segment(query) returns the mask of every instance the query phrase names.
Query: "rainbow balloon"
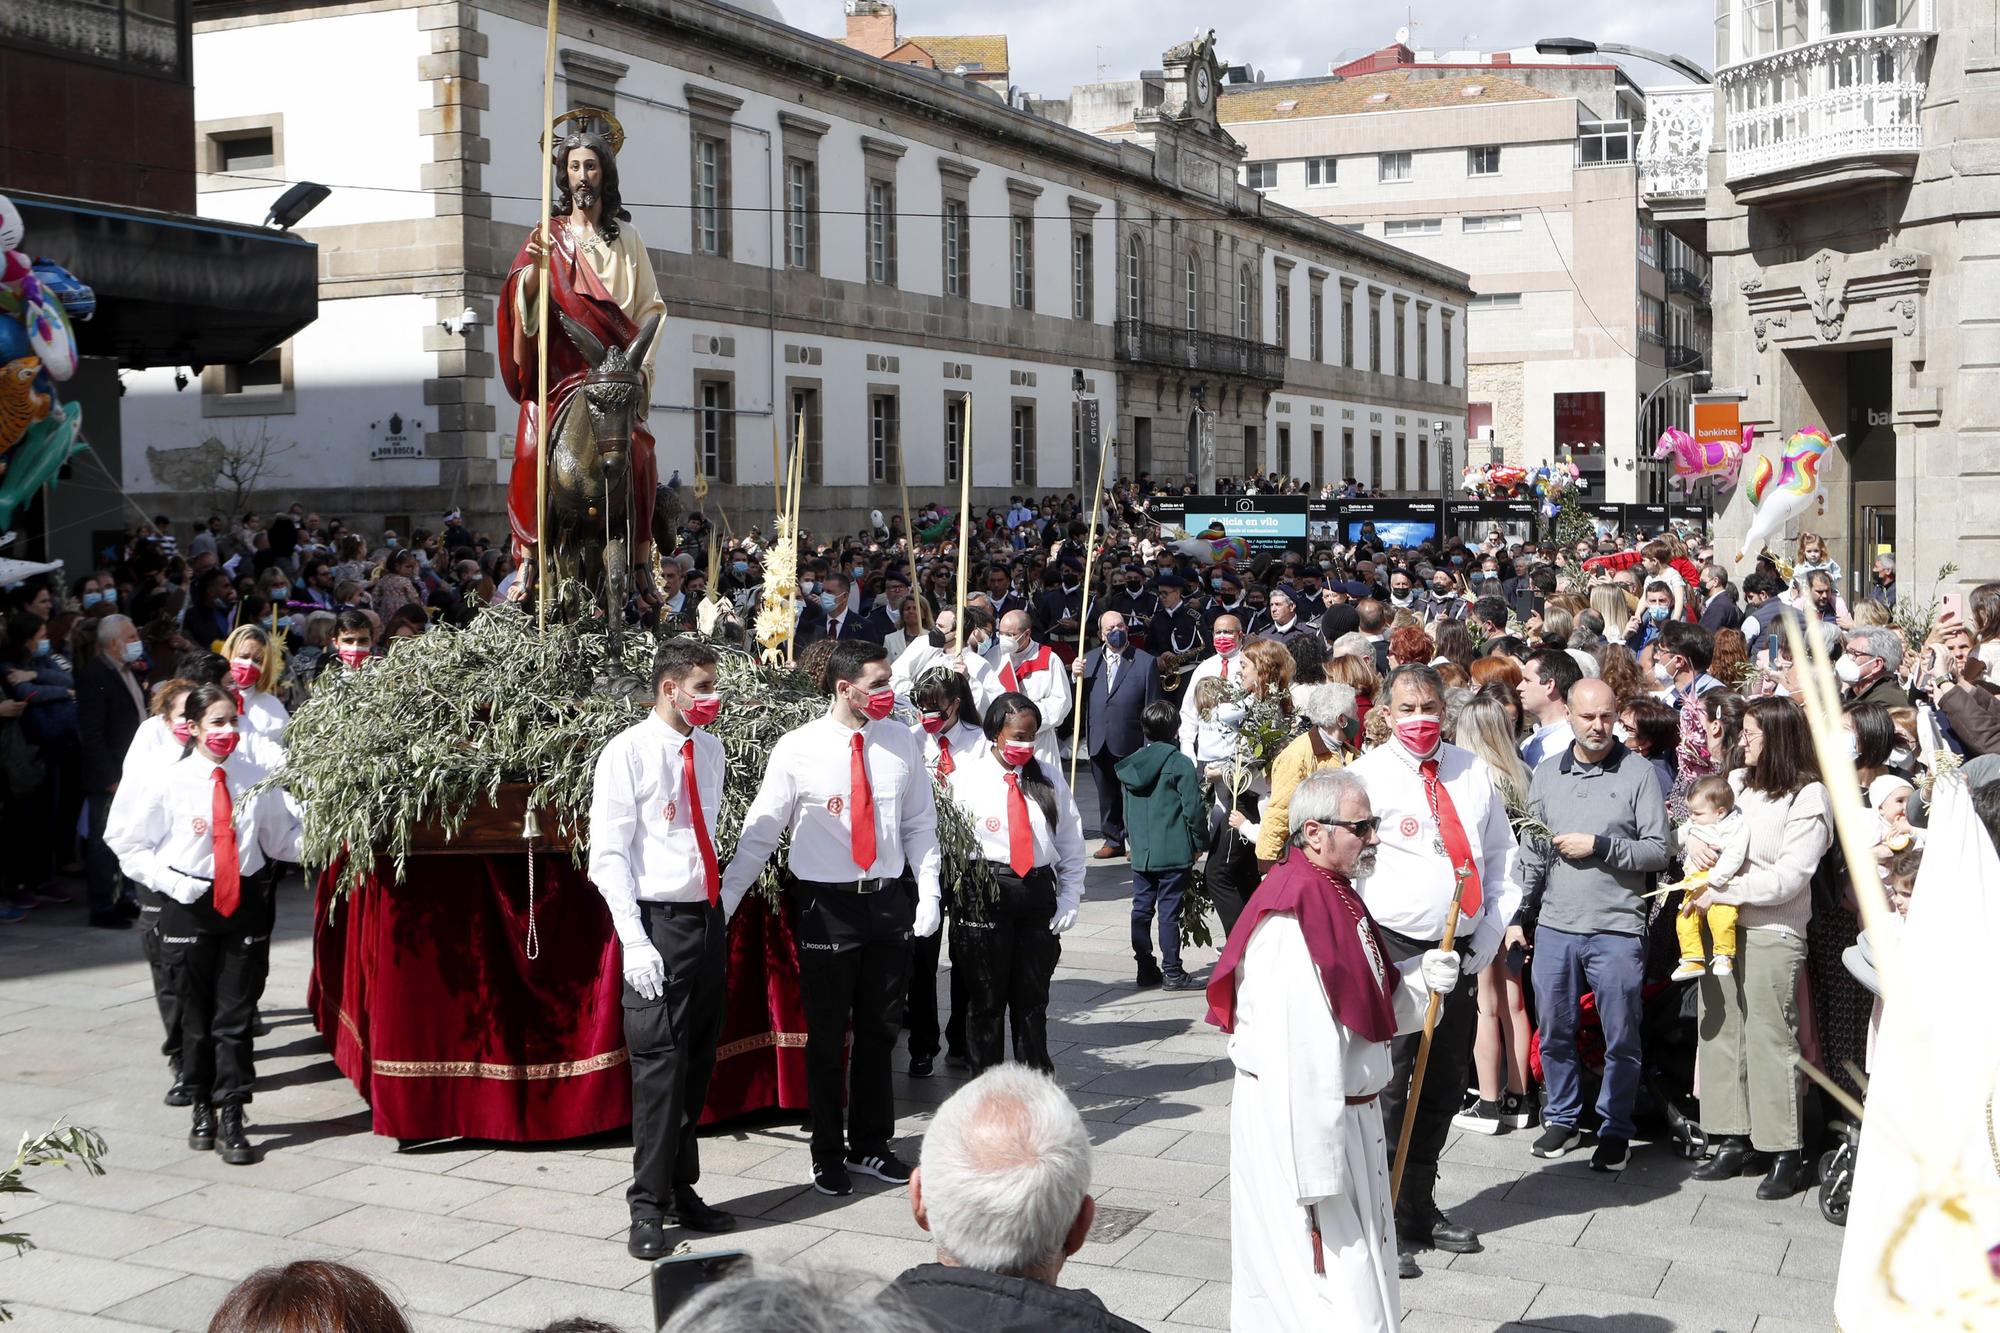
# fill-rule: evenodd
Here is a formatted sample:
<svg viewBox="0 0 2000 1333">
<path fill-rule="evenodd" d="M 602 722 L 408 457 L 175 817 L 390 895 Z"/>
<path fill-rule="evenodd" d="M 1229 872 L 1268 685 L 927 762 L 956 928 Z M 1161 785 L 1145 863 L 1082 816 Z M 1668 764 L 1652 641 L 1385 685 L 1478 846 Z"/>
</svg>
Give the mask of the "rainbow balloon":
<svg viewBox="0 0 2000 1333">
<path fill-rule="evenodd" d="M 1791 433 L 1777 466 L 1764 456 L 1758 457 L 1744 492 L 1758 509 L 1734 559 L 1740 563 L 1747 554 L 1762 550 L 1768 541 L 1779 534 L 1785 525 L 1817 500 L 1823 509 L 1823 498 L 1819 490 L 1819 468 L 1823 458 L 1844 436 L 1830 436 L 1822 429 L 1814 425 Z"/>
</svg>

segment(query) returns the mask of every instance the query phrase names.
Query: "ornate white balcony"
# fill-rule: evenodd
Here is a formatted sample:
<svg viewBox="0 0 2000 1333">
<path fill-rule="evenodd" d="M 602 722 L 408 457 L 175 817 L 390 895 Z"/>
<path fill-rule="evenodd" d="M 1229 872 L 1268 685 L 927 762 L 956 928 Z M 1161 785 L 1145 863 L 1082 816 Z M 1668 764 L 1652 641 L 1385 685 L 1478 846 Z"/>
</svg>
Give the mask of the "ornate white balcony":
<svg viewBox="0 0 2000 1333">
<path fill-rule="evenodd" d="M 1716 72 L 1725 96 L 1727 177 L 1739 196 L 1766 177 L 1788 194 L 1792 180 L 1829 177 L 1829 169 L 1852 169 L 1844 179 L 1911 175 L 1922 144 L 1921 120 L 1933 32 L 1893 29 L 1840 34 L 1728 66 Z"/>
<path fill-rule="evenodd" d="M 1706 196 L 1709 151 L 1711 146 L 1714 102 L 1713 89 L 1706 85 L 1683 86 L 1646 92 L 1646 124 L 1636 152 L 1639 194 L 1650 202 L 1697 201 Z"/>
</svg>

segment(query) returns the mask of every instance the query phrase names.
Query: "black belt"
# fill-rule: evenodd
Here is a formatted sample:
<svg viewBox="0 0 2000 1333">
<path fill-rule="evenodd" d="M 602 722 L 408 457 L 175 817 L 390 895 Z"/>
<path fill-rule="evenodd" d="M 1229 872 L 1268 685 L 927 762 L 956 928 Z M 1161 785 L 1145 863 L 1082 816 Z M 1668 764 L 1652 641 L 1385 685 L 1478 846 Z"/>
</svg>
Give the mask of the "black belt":
<svg viewBox="0 0 2000 1333">
<path fill-rule="evenodd" d="M 190 872 L 186 872 L 173 867 L 169 867 L 174 873 L 184 875 L 190 879 L 194 879 L 212 886 L 214 881 L 212 876 L 195 875 Z"/>
<path fill-rule="evenodd" d="M 696 902 L 643 900 L 637 902 L 642 914 L 648 911 L 669 916 L 692 915 L 704 914 L 712 910 L 720 910 L 720 903 L 712 904 L 704 900 Z"/>
<path fill-rule="evenodd" d="M 849 881 L 817 881 L 800 879 L 796 882 L 801 886 L 814 889 L 861 894 L 872 894 L 903 885 L 904 876 L 884 878 L 859 878 Z"/>
<path fill-rule="evenodd" d="M 1010 862 L 987 858 L 986 863 L 990 871 L 996 876 L 1019 879 L 1025 882 L 1042 877 L 1054 878 L 1055 866 L 1035 866 L 1025 875 L 1019 875 L 1014 871 Z"/>
</svg>

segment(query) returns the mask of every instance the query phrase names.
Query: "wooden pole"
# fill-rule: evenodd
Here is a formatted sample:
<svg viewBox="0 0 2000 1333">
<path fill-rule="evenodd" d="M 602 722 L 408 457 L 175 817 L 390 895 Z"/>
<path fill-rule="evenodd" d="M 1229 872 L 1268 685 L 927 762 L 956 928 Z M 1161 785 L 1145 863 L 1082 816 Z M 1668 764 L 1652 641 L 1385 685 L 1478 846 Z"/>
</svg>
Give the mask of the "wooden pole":
<svg viewBox="0 0 2000 1333">
<path fill-rule="evenodd" d="M 540 152 L 540 204 L 535 228 L 542 233 L 541 252 L 537 259 L 538 277 L 536 300 L 537 364 L 536 564 L 537 610 L 538 629 L 546 629 L 546 609 L 552 591 L 548 585 L 547 475 L 551 441 L 548 417 L 549 273 L 553 238 L 550 217 L 554 164 L 554 97 L 557 44 L 558 0 L 549 0 L 547 9 L 542 124 L 544 128 Z"/>
<path fill-rule="evenodd" d="M 799 557 L 802 552 L 802 542 L 799 535 L 798 521 L 803 483 L 805 444 L 805 420 L 801 414 L 795 438 L 793 456 L 788 470 L 787 505 L 787 539 L 791 542 L 795 576 L 800 564 Z M 786 640 L 786 659 L 788 665 L 795 663 L 797 619 L 795 615 Z"/>
<path fill-rule="evenodd" d="M 1410 1147 L 1415 1119 L 1418 1113 L 1420 1095 L 1443 997 L 1433 991 L 1429 996 L 1424 1025 L 1412 1072 L 1409 1090 L 1403 1104 L 1403 1111 L 1392 1168 L 1391 1189 L 1392 1206 L 1399 1193 Z M 1446 929 L 1439 947 L 1443 951 L 1453 951 L 1459 918 L 1459 901 L 1460 883 L 1454 874 L 1452 899 Z"/>
<path fill-rule="evenodd" d="M 916 598 L 918 605 L 917 612 L 920 631 L 926 628 L 924 606 L 918 574 L 915 535 L 912 523 L 907 483 L 907 452 L 899 447 L 898 454 L 898 477 L 902 516 L 904 520 L 905 545 L 909 564 L 908 576 L 910 581 L 911 595 Z"/>
<path fill-rule="evenodd" d="M 954 613 L 954 657 L 962 651 L 965 637 L 964 611 L 966 602 L 969 567 L 969 499 L 971 475 L 973 423 L 972 397 L 969 391 L 963 395 L 964 410 L 963 415 L 960 464 L 961 478 L 961 496 L 959 513 L 956 590 Z"/>
<path fill-rule="evenodd" d="M 1089 635 L 1089 611 L 1091 586 L 1097 570 L 1096 547 L 1103 493 L 1103 482 L 1112 438 L 1107 432 L 1102 439 L 1086 547 L 1084 558 L 1086 563 L 1079 609 L 1078 663 L 1083 660 Z M 1072 748 L 1068 779 L 1073 790 L 1080 746 L 1085 680 L 1080 670 L 1075 676 L 1072 718 Z"/>
<path fill-rule="evenodd" d="M 782 459 L 782 428 L 778 416 L 774 412 L 772 443 L 774 504 L 773 515 L 775 523 L 776 517 L 787 512 L 784 491 L 785 491 L 786 469 Z"/>
</svg>

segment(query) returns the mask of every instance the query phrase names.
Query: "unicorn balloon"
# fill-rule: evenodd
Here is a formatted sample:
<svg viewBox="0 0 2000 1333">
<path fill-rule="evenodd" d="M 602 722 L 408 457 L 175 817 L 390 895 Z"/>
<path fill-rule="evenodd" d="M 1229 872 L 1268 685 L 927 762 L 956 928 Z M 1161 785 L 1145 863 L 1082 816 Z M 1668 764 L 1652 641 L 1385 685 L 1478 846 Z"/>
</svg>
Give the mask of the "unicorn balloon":
<svg viewBox="0 0 2000 1333">
<path fill-rule="evenodd" d="M 1748 553 L 1761 551 L 1769 540 L 1779 534 L 1787 523 L 1817 501 L 1820 511 L 1824 513 L 1824 496 L 1820 493 L 1818 470 L 1825 453 L 1845 435 L 1830 436 L 1816 425 L 1795 431 L 1788 439 L 1779 464 L 1775 465 L 1766 457 L 1757 458 L 1745 492 L 1758 509 L 1734 559 L 1739 564 Z"/>
<path fill-rule="evenodd" d="M 1753 448 L 1754 428 L 1744 424 L 1740 442 L 1714 441 L 1701 442 L 1685 431 L 1672 426 L 1660 436 L 1655 448 L 1654 458 L 1674 457 L 1674 479 L 1685 495 L 1690 494 L 1697 482 L 1705 478 L 1712 478 L 1719 489 L 1728 489 L 1736 484 L 1744 460 Z"/>
</svg>

